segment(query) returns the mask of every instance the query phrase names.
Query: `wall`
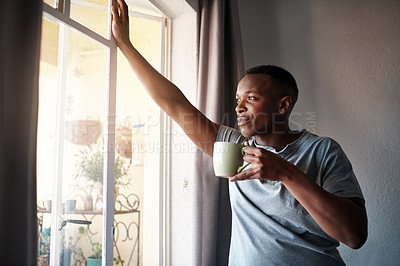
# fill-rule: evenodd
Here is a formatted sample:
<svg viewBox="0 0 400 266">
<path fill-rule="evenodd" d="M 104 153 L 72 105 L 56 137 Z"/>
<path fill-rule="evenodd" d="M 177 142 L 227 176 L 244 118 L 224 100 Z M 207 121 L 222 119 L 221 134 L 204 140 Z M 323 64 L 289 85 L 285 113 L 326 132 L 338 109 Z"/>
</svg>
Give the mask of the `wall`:
<svg viewBox="0 0 400 266">
<path fill-rule="evenodd" d="M 167 135 L 170 140 L 169 153 L 166 155 L 168 163 L 165 164 L 167 177 L 164 186 L 168 189 L 165 196 L 166 200 L 164 207 L 164 212 L 166 216 L 165 240 L 164 251 L 165 252 L 164 265 L 192 265 L 192 247 L 193 231 L 192 227 L 193 211 L 193 190 L 192 186 L 194 163 L 194 153 L 196 149 L 192 141 L 188 138 L 177 124 L 169 119 L 166 125 Z M 171 28 L 170 37 L 170 80 L 179 87 L 192 104 L 196 104 L 197 72 L 197 44 L 198 40 L 197 29 L 197 14 L 193 8 L 196 8 L 196 3 L 187 4 L 185 0 L 149 0 L 153 2 L 170 18 Z"/>
<path fill-rule="evenodd" d="M 297 78 L 300 91 L 299 101 L 295 111 L 292 123 L 295 127 L 300 124 L 321 135 L 331 136 L 341 144 L 351 161 L 365 196 L 369 222 L 369 236 L 365 245 L 359 250 L 353 250 L 341 244 L 340 251 L 347 265 L 398 265 L 400 258 L 400 230 L 398 226 L 400 199 L 398 193 L 400 186 L 398 175 L 400 171 L 399 156 L 394 150 L 400 147 L 399 135 L 400 124 L 397 120 L 400 113 L 400 94 L 398 88 L 400 81 L 400 1 L 378 0 L 310 0 L 306 1 L 238 0 L 239 6 L 245 64 L 246 68 L 260 64 L 274 64 L 285 67 Z"/>
<path fill-rule="evenodd" d="M 170 176 L 170 206 L 169 210 L 170 234 L 170 265 L 192 265 L 192 245 L 193 233 L 192 224 L 194 204 L 192 183 L 193 179 L 194 159 L 195 146 L 176 123 L 172 121 L 170 130 L 171 142 L 171 150 L 170 157 L 171 161 Z M 193 9 L 173 18 L 172 20 L 171 47 L 171 80 L 180 88 L 191 103 L 195 104 L 197 81 L 197 16 Z"/>
</svg>

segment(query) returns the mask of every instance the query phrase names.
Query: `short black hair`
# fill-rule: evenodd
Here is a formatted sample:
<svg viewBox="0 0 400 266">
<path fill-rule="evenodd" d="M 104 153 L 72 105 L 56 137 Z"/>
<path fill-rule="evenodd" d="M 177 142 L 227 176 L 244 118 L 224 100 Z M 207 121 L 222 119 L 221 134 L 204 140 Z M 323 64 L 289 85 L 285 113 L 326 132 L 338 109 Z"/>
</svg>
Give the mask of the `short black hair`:
<svg viewBox="0 0 400 266">
<path fill-rule="evenodd" d="M 292 105 L 293 107 L 298 98 L 298 89 L 296 81 L 294 77 L 286 70 L 280 67 L 272 65 L 258 65 L 260 66 L 253 67 L 247 70 L 245 74 L 247 75 L 250 74 L 265 74 L 269 76 L 274 80 L 281 84 L 286 93 L 292 98 Z"/>
</svg>

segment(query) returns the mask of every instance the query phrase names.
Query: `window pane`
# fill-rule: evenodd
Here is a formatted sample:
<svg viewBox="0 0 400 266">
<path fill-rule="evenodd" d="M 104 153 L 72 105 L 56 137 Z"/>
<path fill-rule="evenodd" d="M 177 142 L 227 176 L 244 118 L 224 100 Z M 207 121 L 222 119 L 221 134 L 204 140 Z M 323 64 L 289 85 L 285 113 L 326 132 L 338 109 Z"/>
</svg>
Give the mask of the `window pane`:
<svg viewBox="0 0 400 266">
<path fill-rule="evenodd" d="M 55 7 L 55 1 L 57 0 L 43 0 L 43 2 L 48 4 L 49 5 L 53 7 Z"/>
<path fill-rule="evenodd" d="M 50 22 L 44 19 L 41 49 L 39 101 L 38 143 L 37 152 L 38 186 L 37 184 L 39 216 L 43 221 L 42 232 L 47 233 L 43 228 L 49 228 L 52 218 L 46 204 L 48 199 L 53 199 L 52 214 L 61 213 L 57 218 L 61 228 L 51 228 L 51 240 L 59 239 L 60 246 L 51 252 L 51 256 L 57 257 L 62 265 L 85 265 L 87 259 L 93 256 L 101 256 L 101 250 L 103 222 L 102 210 L 104 202 L 102 189 L 103 177 L 103 135 L 104 129 L 107 56 L 107 48 L 97 43 L 88 37 L 75 30 L 63 26 L 61 22 Z M 57 199 L 62 203 L 58 206 L 53 202 Z M 40 242 L 48 241 L 45 234 L 43 238 Z M 44 250 L 43 245 L 39 244 L 39 248 Z M 64 50 L 59 52 L 59 46 Z M 58 136 L 62 137 L 57 143 Z M 59 185 L 53 187 L 54 182 Z"/>
<path fill-rule="evenodd" d="M 39 232 L 38 255 L 38 261 L 42 261 L 44 265 L 47 265 L 49 257 L 50 247 L 51 209 L 53 194 L 54 161 L 55 151 L 56 118 L 55 114 L 57 99 L 57 76 L 59 24 L 56 24 L 46 19 L 42 19 L 42 26 L 39 88 L 39 97 L 40 101 L 38 113 L 37 155 L 37 197 Z"/>
<path fill-rule="evenodd" d="M 64 213 L 63 219 L 83 220 L 93 222 L 90 226 L 73 223 L 67 223 L 64 229 L 62 247 L 72 251 L 72 263 L 85 263 L 86 259 L 95 256 L 98 260 L 101 256 L 101 251 L 103 220 L 102 214 L 103 204 L 103 169 L 104 161 L 103 137 L 105 118 L 106 73 L 107 65 L 107 49 L 90 38 L 73 29 L 68 29 L 65 38 L 66 65 L 64 65 L 66 76 L 65 83 L 64 134 L 62 155 L 63 161 L 62 184 L 62 201 L 65 205 L 63 209 Z"/>
<path fill-rule="evenodd" d="M 117 97 L 116 138 L 116 158 L 131 164 L 127 176 L 129 180 L 129 186 L 120 185 L 116 182 L 119 193 L 116 197 L 115 215 L 116 227 L 116 242 L 118 250 L 114 249 L 114 257 L 120 257 L 128 265 L 143 265 L 143 242 L 158 236 L 144 235 L 143 227 L 144 223 L 154 234 L 158 234 L 158 215 L 157 210 L 143 209 L 143 205 L 147 207 L 158 205 L 159 199 L 159 192 L 157 188 L 160 176 L 160 154 L 161 150 L 160 137 L 160 110 L 150 98 L 141 84 L 130 68 L 122 54 L 118 51 Z M 141 53 L 157 70 L 161 71 L 161 41 L 160 22 L 130 17 L 130 24 L 131 39 L 136 47 Z M 154 187 L 156 191 L 149 197 L 144 197 L 145 185 Z M 144 221 L 144 213 L 157 212 L 153 217 L 153 224 Z M 127 198 L 133 208 L 125 208 Z M 123 209 L 130 210 L 130 214 L 121 214 Z M 128 235 L 132 239 L 125 241 Z M 150 198 L 150 202 L 145 202 Z"/>
<path fill-rule="evenodd" d="M 71 7 L 70 14 L 71 18 L 82 24 L 90 29 L 106 38 L 107 37 L 108 13 L 107 11 L 108 7 L 108 0 L 71 0 Z"/>
</svg>

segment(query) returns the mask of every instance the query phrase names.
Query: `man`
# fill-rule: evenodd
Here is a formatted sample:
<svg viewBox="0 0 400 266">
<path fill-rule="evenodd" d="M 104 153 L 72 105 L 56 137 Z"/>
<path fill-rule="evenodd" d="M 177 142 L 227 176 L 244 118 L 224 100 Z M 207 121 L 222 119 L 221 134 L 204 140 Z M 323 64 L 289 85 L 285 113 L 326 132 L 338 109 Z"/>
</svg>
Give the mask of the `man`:
<svg viewBox="0 0 400 266">
<path fill-rule="evenodd" d="M 156 103 L 173 119 L 177 122 L 194 143 L 204 152 L 212 156 L 214 141 L 228 141 L 246 144 L 244 160 L 251 163 L 244 171 L 230 178 L 230 194 L 232 209 L 232 235 L 229 259 L 230 265 L 340 265 L 344 264 L 336 248 L 341 242 L 355 249 L 359 248 L 365 243 L 367 236 L 367 218 L 362 194 L 349 161 L 339 145 L 332 139 L 319 137 L 304 130 L 292 131 L 289 127 L 289 117 L 297 98 L 297 83 L 290 73 L 281 68 L 273 66 L 260 66 L 249 70 L 238 85 L 236 97 L 237 101 L 236 110 L 240 132 L 228 127 L 216 124 L 206 117 L 188 101 L 179 89 L 150 66 L 131 44 L 129 38 L 127 6 L 123 0 L 119 0 L 113 5 L 112 12 L 113 22 L 112 27 L 113 33 L 118 46 L 127 59 L 131 67 Z"/>
</svg>

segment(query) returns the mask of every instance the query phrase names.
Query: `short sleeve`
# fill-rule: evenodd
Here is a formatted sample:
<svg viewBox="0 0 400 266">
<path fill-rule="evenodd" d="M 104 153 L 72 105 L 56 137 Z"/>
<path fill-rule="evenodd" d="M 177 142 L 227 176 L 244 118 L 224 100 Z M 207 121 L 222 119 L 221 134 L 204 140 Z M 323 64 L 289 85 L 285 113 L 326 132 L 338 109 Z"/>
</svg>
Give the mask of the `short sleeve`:
<svg viewBox="0 0 400 266">
<path fill-rule="evenodd" d="M 364 199 L 361 189 L 355 175 L 351 164 L 348 158 L 338 143 L 331 139 L 327 139 L 328 142 L 326 146 L 326 152 L 322 164 L 323 164 L 322 181 L 322 188 L 331 193 L 338 196 L 349 198 L 359 198 Z"/>
<path fill-rule="evenodd" d="M 246 139 L 239 131 L 233 128 L 228 127 L 223 125 L 221 125 L 217 135 L 216 141 L 219 142 L 226 142 L 243 143 Z"/>
</svg>

